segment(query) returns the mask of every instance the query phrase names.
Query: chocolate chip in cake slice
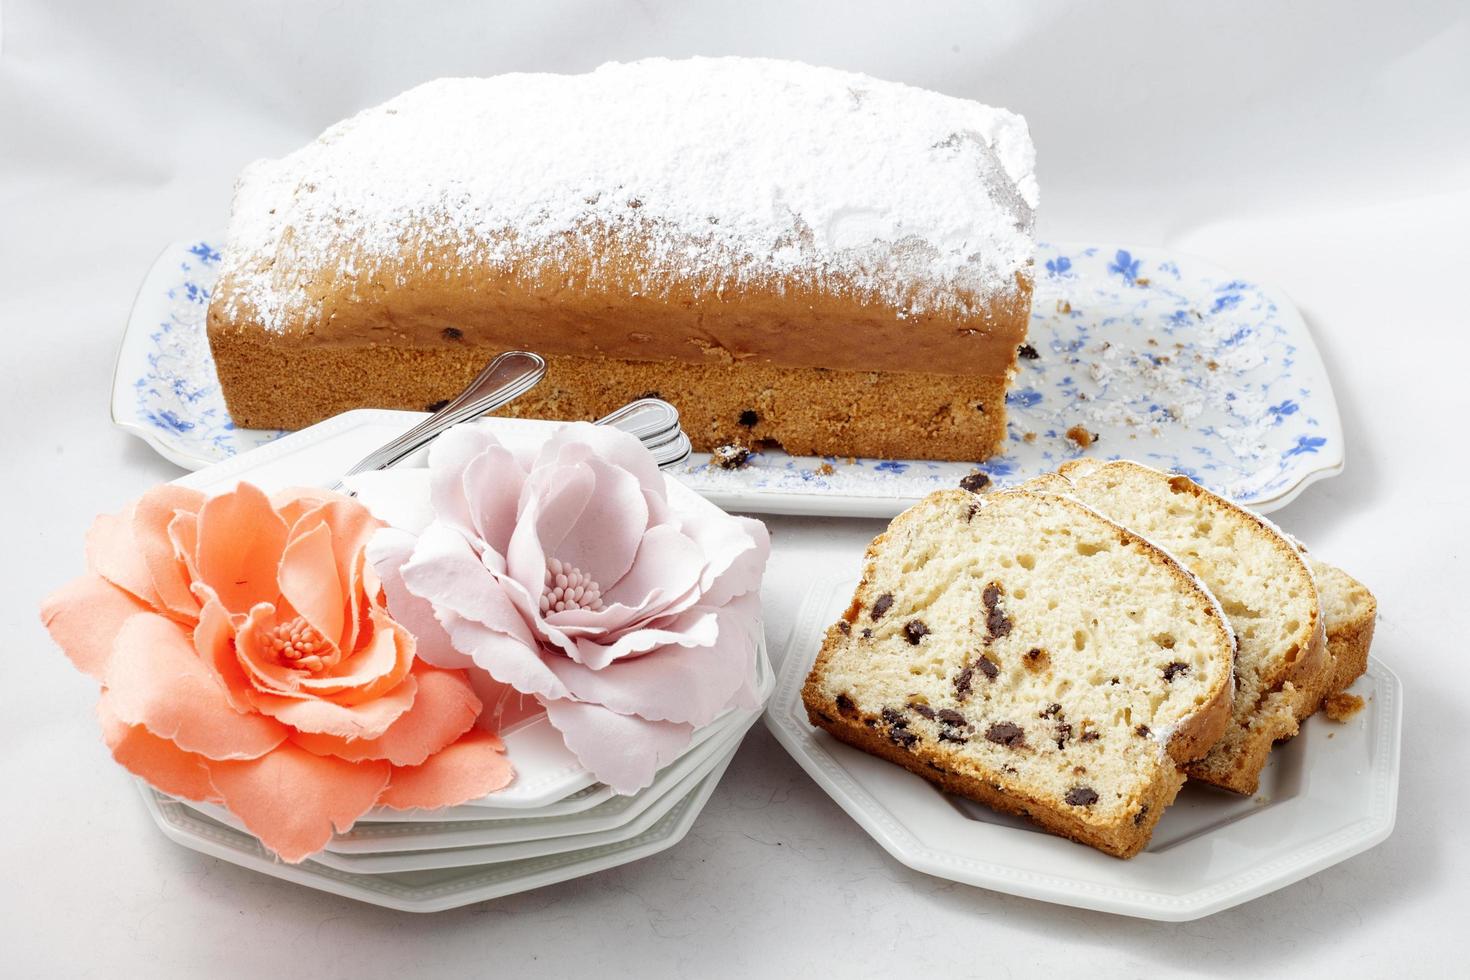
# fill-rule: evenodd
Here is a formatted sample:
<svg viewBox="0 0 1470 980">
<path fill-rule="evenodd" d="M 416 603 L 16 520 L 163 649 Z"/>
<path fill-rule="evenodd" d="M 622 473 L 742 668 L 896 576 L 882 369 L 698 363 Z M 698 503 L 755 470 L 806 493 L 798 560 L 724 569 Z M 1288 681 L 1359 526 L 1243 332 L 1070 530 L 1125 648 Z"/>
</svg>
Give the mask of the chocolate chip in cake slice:
<svg viewBox="0 0 1470 980">
<path fill-rule="evenodd" d="M 1134 733 L 1138 736 L 1148 738 L 1151 734 L 1151 729 L 1145 724 L 1140 724 L 1134 728 Z"/>
<path fill-rule="evenodd" d="M 888 737 L 890 741 L 907 749 L 911 747 L 919 741 L 918 736 L 904 728 L 894 728 L 890 730 Z"/>
<path fill-rule="evenodd" d="M 884 593 L 878 597 L 870 611 L 870 619 L 877 622 L 892 606 L 894 602 L 894 596 L 890 593 Z"/>
<path fill-rule="evenodd" d="M 974 671 L 973 667 L 965 665 L 955 676 L 954 685 L 958 699 L 963 701 L 970 695 Z"/>
<path fill-rule="evenodd" d="M 738 418 L 739 425 L 750 429 L 759 423 L 759 415 L 753 410 L 748 409 L 741 412 Z"/>
<path fill-rule="evenodd" d="M 1019 726 L 1010 722 L 998 722 L 990 725 L 985 733 L 985 738 L 989 741 L 1011 748 L 1017 748 L 1025 745 L 1024 730 Z"/>
<path fill-rule="evenodd" d="M 861 637 L 864 639 L 871 639 L 873 635 L 873 631 L 869 628 L 864 628 L 861 632 Z"/>
<path fill-rule="evenodd" d="M 1178 661 L 1174 661 L 1163 668 L 1163 677 L 1166 682 L 1172 682 L 1177 675 L 1181 673 L 1188 673 L 1190 669 L 1188 665 Z"/>
<path fill-rule="evenodd" d="M 446 327 L 441 331 L 441 335 L 444 340 L 451 342 L 461 341 L 463 338 L 463 332 L 458 328 L 452 327 Z"/>
<path fill-rule="evenodd" d="M 988 637 L 992 639 L 1002 638 L 1010 633 L 1013 625 L 1000 605 L 1000 599 L 1004 592 L 998 583 L 990 583 L 984 589 L 982 595 L 982 601 L 986 610 L 986 626 Z"/>
<path fill-rule="evenodd" d="M 1018 355 L 1021 359 L 1032 360 L 1038 360 L 1039 354 L 1032 344 L 1026 343 L 1018 346 L 1017 351 Z"/>
<path fill-rule="evenodd" d="M 856 710 L 855 702 L 846 694 L 838 694 L 835 699 L 835 704 L 839 711 L 845 714 Z"/>
<path fill-rule="evenodd" d="M 986 676 L 988 680 L 994 681 L 997 677 L 999 673 L 999 666 L 986 655 L 980 655 L 976 661 L 975 666 Z"/>
<path fill-rule="evenodd" d="M 979 471 L 975 471 L 961 478 L 959 482 L 960 488 L 972 493 L 981 493 L 991 482 L 988 475 Z"/>
<path fill-rule="evenodd" d="M 934 720 L 936 716 L 936 711 L 924 703 L 910 703 L 909 708 L 917 714 L 929 720 Z"/>
<path fill-rule="evenodd" d="M 1058 749 L 1064 749 L 1072 734 L 1073 728 L 1069 723 L 1062 722 L 1057 725 L 1056 745 Z"/>
<path fill-rule="evenodd" d="M 1083 732 L 1080 737 L 1080 741 L 1085 742 L 1090 742 L 1098 740 L 1101 734 L 1094 730 L 1088 730 Z"/>
<path fill-rule="evenodd" d="M 845 620 L 839 620 L 836 627 L 845 635 L 851 635 L 851 624 Z"/>
<path fill-rule="evenodd" d="M 945 725 L 958 727 L 967 726 L 968 723 L 963 715 L 953 709 L 945 708 L 939 710 L 936 714 L 939 721 Z"/>
<path fill-rule="evenodd" d="M 942 742 L 947 742 L 957 744 L 966 744 L 970 741 L 968 737 L 949 729 L 944 729 L 939 732 L 938 739 Z"/>
<path fill-rule="evenodd" d="M 1099 797 L 1096 791 L 1088 786 L 1076 786 L 1069 789 L 1065 797 L 1065 802 L 1070 805 L 1077 806 L 1089 806 L 1097 802 Z"/>
<path fill-rule="evenodd" d="M 1062 707 L 1060 703 L 1050 703 L 1039 715 L 1039 717 L 1046 718 L 1056 717 L 1062 715 L 1063 711 Z"/>
<path fill-rule="evenodd" d="M 1149 805 L 1144 804 L 1133 819 L 1133 823 L 1137 826 L 1141 825 L 1150 809 Z"/>
<path fill-rule="evenodd" d="M 918 645 L 923 638 L 930 633 L 929 627 L 921 621 L 916 619 L 908 622 L 903 628 L 903 632 L 906 639 L 911 645 Z"/>
<path fill-rule="evenodd" d="M 898 728 L 907 727 L 908 721 L 900 712 L 890 707 L 886 707 L 881 710 L 881 717 L 889 726 Z"/>
</svg>

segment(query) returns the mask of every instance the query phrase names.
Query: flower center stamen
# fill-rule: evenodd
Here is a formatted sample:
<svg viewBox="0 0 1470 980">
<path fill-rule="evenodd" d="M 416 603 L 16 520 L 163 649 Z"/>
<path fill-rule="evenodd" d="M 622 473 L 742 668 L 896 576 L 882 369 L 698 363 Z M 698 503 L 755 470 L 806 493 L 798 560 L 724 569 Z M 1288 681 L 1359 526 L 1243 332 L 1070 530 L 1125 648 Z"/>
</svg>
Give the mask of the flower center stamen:
<svg viewBox="0 0 1470 980">
<path fill-rule="evenodd" d="M 542 614 L 581 609 L 591 611 L 598 611 L 604 608 L 599 585 L 591 577 L 574 566 L 552 558 L 548 562 L 543 592 L 540 597 L 539 606 Z"/>
<path fill-rule="evenodd" d="M 284 666 L 315 672 L 334 665 L 340 657 L 322 634 L 301 616 L 290 621 L 276 625 L 269 635 L 268 644 L 278 663 Z"/>
</svg>

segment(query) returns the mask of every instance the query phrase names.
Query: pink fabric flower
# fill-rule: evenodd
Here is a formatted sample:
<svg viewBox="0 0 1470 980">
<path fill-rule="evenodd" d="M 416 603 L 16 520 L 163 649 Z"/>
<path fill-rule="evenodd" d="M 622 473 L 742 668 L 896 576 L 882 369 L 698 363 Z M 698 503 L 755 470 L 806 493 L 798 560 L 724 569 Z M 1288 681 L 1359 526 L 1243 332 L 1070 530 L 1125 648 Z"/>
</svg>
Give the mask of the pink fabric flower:
<svg viewBox="0 0 1470 980">
<path fill-rule="evenodd" d="M 317 851 L 374 805 L 431 808 L 458 804 L 504 787 L 514 776 L 497 735 L 474 727 L 483 705 L 466 674 L 415 660 L 415 638 L 386 610 L 378 576 L 363 556 L 367 541 L 381 525 L 359 502 L 324 491 L 289 491 L 272 498 L 244 483 L 214 498 L 173 485 L 156 487 L 120 514 L 99 516 L 88 537 L 88 572 L 43 601 L 42 620 L 72 662 L 103 685 L 98 711 L 105 740 L 118 762 L 168 795 L 225 805 L 278 856 L 295 863 Z"/>
<path fill-rule="evenodd" d="M 460 425 L 434 443 L 427 472 L 382 474 L 356 485 L 361 498 L 394 527 L 378 532 L 368 547 L 394 615 L 420 637 L 420 656 L 443 667 L 474 667 L 540 703 L 572 752 L 599 779 L 625 795 L 649 785 L 658 769 L 685 750 L 693 732 L 733 706 L 756 707 L 754 680 L 760 582 L 769 552 L 768 534 L 760 522 L 731 516 L 679 487 L 673 492 L 650 455 L 632 435 L 580 422 L 563 427 L 534 454 L 512 452 L 485 425 Z"/>
</svg>

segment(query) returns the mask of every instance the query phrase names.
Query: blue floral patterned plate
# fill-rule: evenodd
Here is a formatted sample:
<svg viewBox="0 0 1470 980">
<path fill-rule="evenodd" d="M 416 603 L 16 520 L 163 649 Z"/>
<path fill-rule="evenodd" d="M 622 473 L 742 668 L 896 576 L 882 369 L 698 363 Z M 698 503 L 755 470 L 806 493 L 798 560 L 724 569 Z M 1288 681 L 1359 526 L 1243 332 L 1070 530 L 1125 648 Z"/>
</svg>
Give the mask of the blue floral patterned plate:
<svg viewBox="0 0 1470 980">
<path fill-rule="evenodd" d="M 1156 248 L 1046 243 L 1039 248 L 1030 337 L 1008 400 L 1008 438 L 1004 453 L 988 460 L 948 462 L 792 457 L 778 451 L 756 453 L 742 470 L 719 470 L 698 454 L 674 474 L 723 507 L 751 512 L 887 517 L 979 468 L 1001 486 L 1020 482 L 1078 456 L 1132 459 L 1188 474 L 1203 484 L 1265 512 L 1284 505 L 1310 482 L 1342 471 L 1344 446 L 1337 409 L 1323 364 L 1301 317 L 1284 295 L 1262 284 L 1244 281 L 1200 259 Z M 224 406 L 204 333 L 205 313 L 220 257 L 214 242 L 170 245 L 151 269 L 140 290 L 120 352 L 112 400 L 113 420 L 183 468 L 198 468 L 272 441 L 280 432 L 235 428 Z"/>
</svg>

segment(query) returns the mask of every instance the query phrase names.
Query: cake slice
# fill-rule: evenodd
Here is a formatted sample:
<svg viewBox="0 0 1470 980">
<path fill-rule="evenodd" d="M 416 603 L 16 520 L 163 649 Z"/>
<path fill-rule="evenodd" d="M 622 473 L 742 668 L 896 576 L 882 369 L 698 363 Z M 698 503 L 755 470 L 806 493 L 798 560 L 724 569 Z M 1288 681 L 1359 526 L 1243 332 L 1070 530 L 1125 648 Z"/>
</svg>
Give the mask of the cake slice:
<svg viewBox="0 0 1470 980">
<path fill-rule="evenodd" d="M 1344 691 L 1366 671 L 1369 651 L 1376 623 L 1377 609 L 1376 599 L 1365 586 L 1342 570 L 1308 555 L 1307 559 L 1315 578 L 1323 610 L 1326 633 L 1328 668 L 1322 675 L 1320 683 L 1305 695 L 1313 711 L 1320 710 L 1326 700 Z"/>
<path fill-rule="evenodd" d="M 948 790 L 1031 819 L 1046 829 L 1119 857 L 1130 857 L 1145 846 L 1160 815 L 1185 781 L 1177 764 L 1200 757 L 1222 732 L 1231 711 L 1233 638 L 1227 621 L 1206 588 L 1160 548 L 1070 499 L 1013 491 L 980 496 L 954 489 L 936 492 L 902 514 L 868 547 L 862 580 L 843 618 L 830 628 L 801 694 L 812 723 L 860 749 L 893 761 Z"/>
<path fill-rule="evenodd" d="M 1187 766 L 1188 776 L 1243 794 L 1253 794 L 1273 743 L 1297 733 L 1299 721 L 1316 710 L 1328 665 L 1323 614 L 1312 573 L 1299 549 L 1268 521 L 1206 490 L 1183 475 L 1169 474 L 1134 462 L 1078 460 L 1064 465 L 1058 473 L 1027 484 L 1028 488 L 1067 494 L 1161 546 L 1194 572 L 1217 597 L 1232 625 L 1238 641 L 1235 702 L 1225 734 L 1205 757 Z"/>
</svg>

